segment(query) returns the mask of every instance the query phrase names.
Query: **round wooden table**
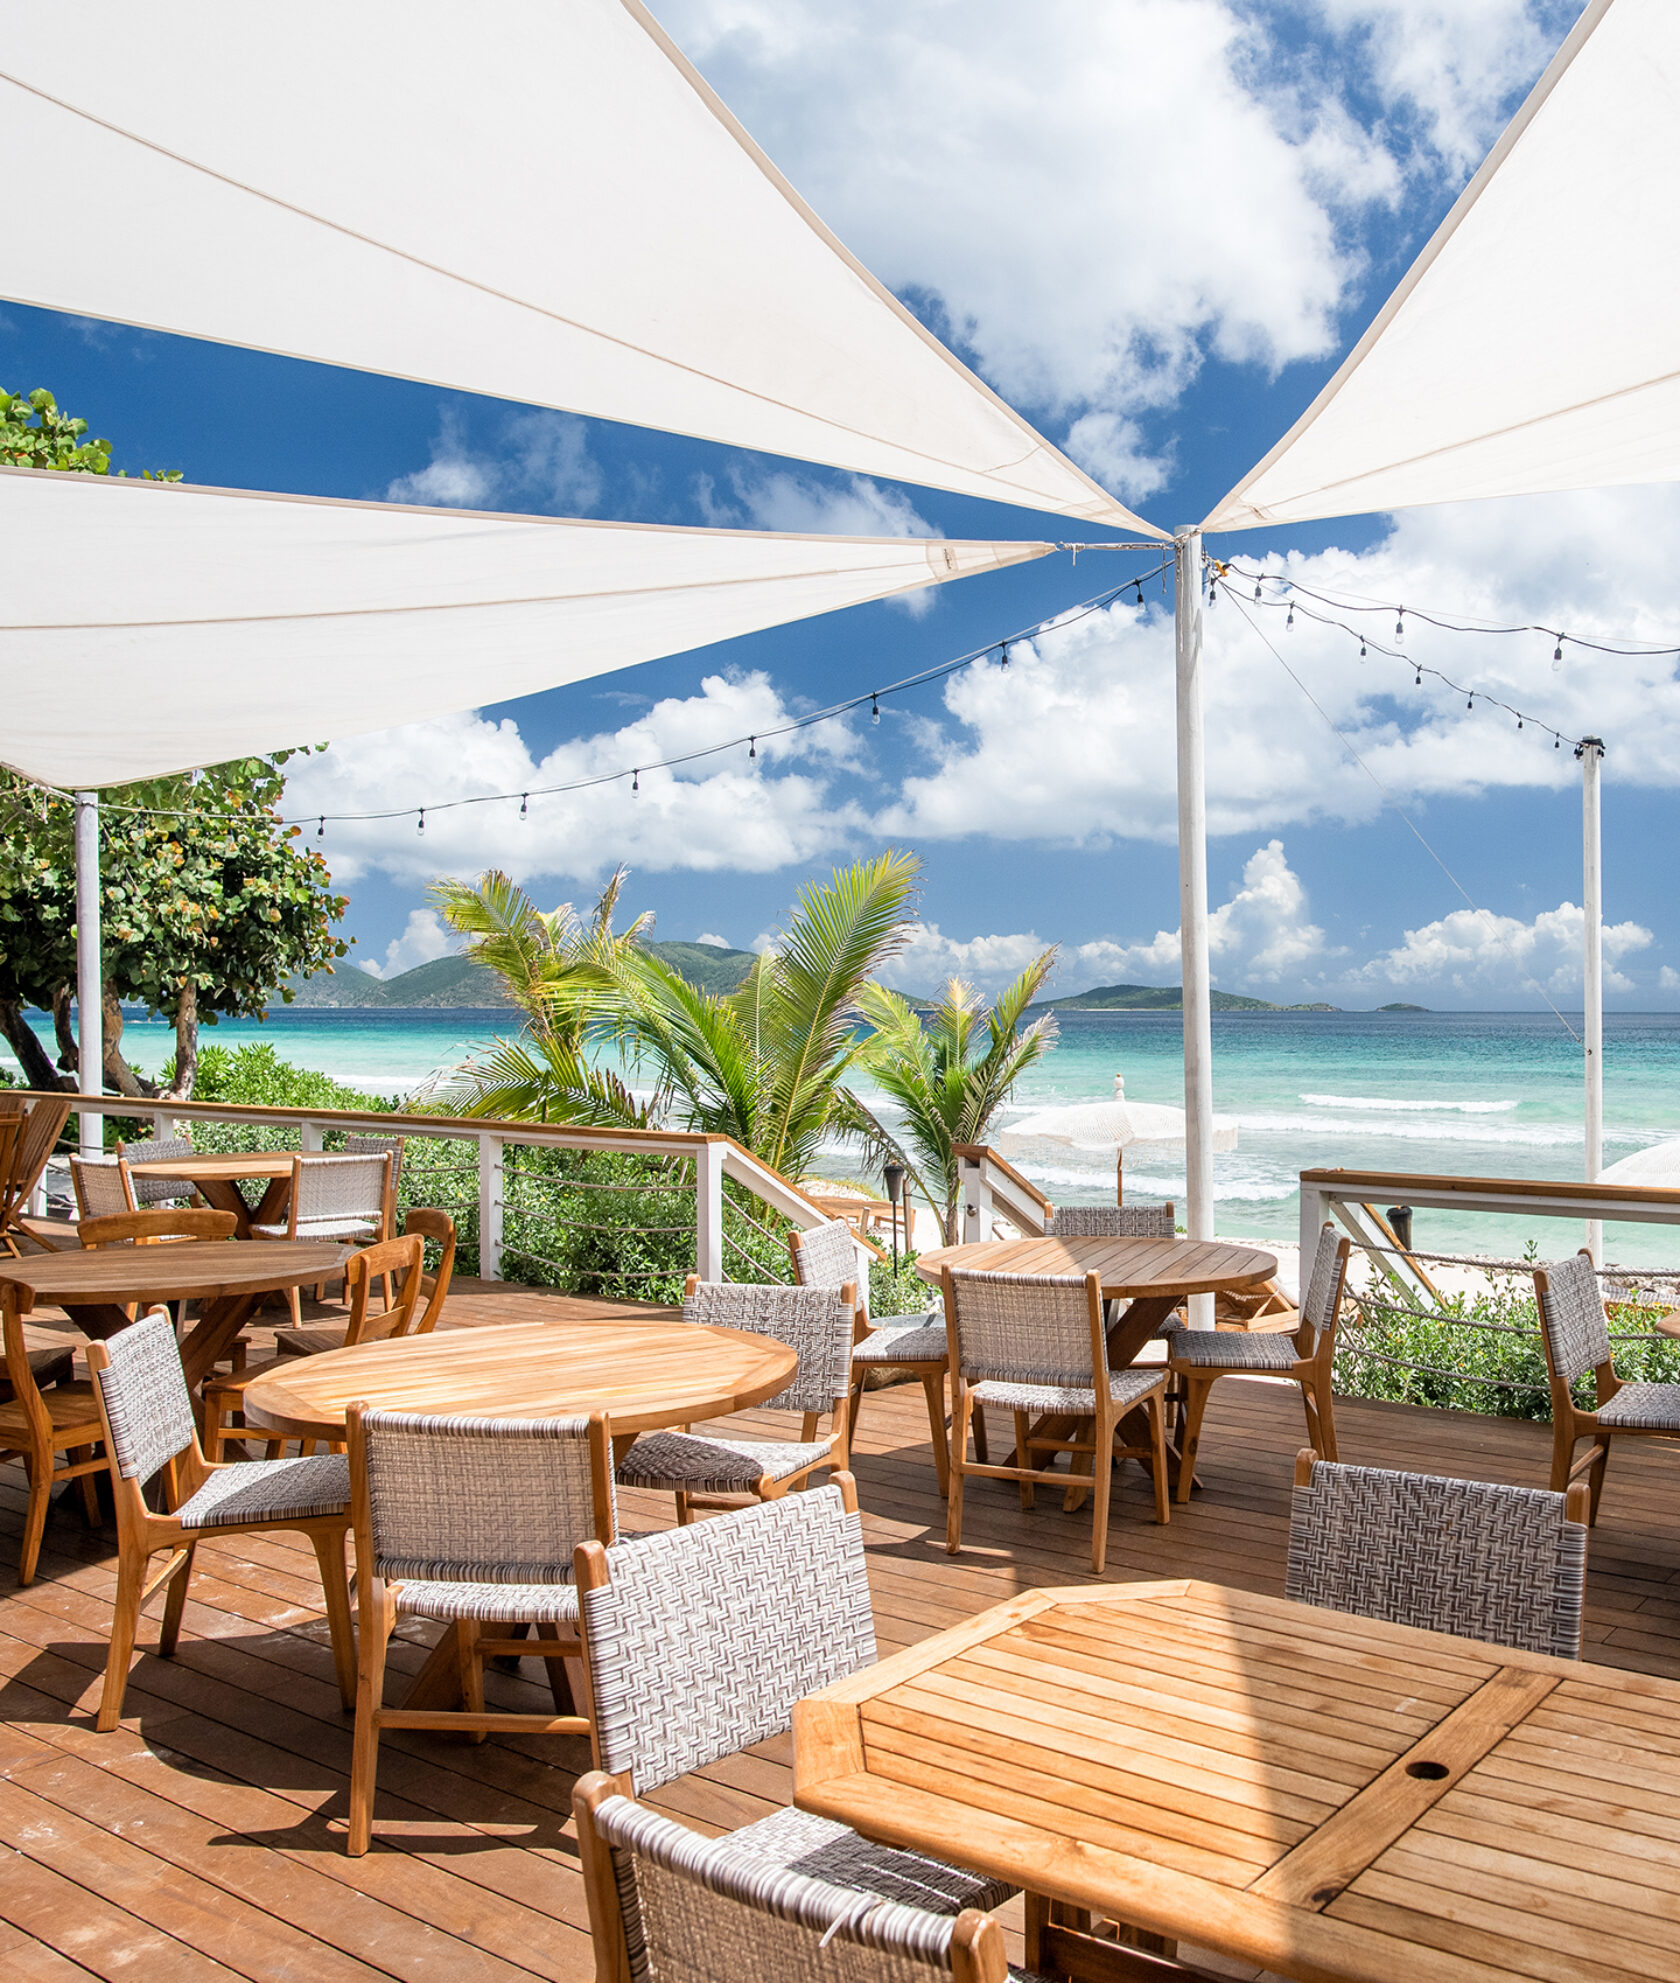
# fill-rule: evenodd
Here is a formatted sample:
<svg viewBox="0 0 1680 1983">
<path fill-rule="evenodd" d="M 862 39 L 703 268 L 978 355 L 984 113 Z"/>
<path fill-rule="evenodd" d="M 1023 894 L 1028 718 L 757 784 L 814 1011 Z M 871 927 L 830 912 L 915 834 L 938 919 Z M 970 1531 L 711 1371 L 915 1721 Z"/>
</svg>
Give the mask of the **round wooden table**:
<svg viewBox="0 0 1680 1983">
<path fill-rule="evenodd" d="M 195 1155 L 183 1160 L 156 1160 L 130 1165 L 132 1176 L 156 1180 L 177 1181 L 192 1185 L 211 1208 L 233 1212 L 238 1222 L 238 1237 L 249 1240 L 253 1225 L 285 1224 L 296 1150 Z M 267 1179 L 267 1189 L 257 1207 L 252 1209 L 237 1186 L 245 1179 Z"/>
<path fill-rule="evenodd" d="M 563 1321 L 456 1330 L 366 1344 L 289 1360 L 250 1383 L 242 1398 L 246 1420 L 290 1437 L 323 1440 L 343 1439 L 347 1406 L 358 1399 L 385 1409 L 511 1417 L 566 1417 L 608 1412 L 616 1446 L 644 1431 L 716 1417 L 761 1403 L 785 1387 L 797 1368 L 797 1352 L 786 1344 L 746 1332 L 674 1321 Z"/>
<path fill-rule="evenodd" d="M 126 1308 L 190 1299 L 201 1304 L 201 1313 L 181 1348 L 188 1383 L 195 1388 L 235 1340 L 264 1295 L 314 1283 L 340 1272 L 353 1250 L 339 1243 L 232 1239 L 112 1246 L 90 1250 L 43 1253 L 0 1262 L 0 1282 L 17 1286 L 22 1313 L 43 1302 L 59 1306 L 87 1336 L 104 1340 L 130 1324 Z"/>
</svg>

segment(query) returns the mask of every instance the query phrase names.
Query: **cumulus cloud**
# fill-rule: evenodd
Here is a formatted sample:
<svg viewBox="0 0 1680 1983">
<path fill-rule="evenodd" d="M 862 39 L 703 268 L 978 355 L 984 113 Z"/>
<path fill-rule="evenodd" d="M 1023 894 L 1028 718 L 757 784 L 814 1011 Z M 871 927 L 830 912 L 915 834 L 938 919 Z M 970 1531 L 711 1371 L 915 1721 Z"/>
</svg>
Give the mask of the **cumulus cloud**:
<svg viewBox="0 0 1680 1983">
<path fill-rule="evenodd" d="M 388 501 L 443 507 L 537 510 L 560 515 L 587 515 L 597 506 L 602 494 L 602 473 L 589 448 L 585 421 L 556 411 L 510 415 L 499 424 L 490 445 L 474 445 L 462 415 L 450 408 L 443 413 L 427 466 L 392 481 L 384 492 Z"/>
<path fill-rule="evenodd" d="M 726 938 L 716 933 L 702 933 L 693 940 L 698 944 L 728 949 L 733 948 Z"/>
<path fill-rule="evenodd" d="M 459 938 L 445 929 L 435 911 L 423 908 L 411 910 L 402 934 L 387 945 L 383 962 L 365 958 L 360 961 L 360 968 L 375 978 L 388 978 L 455 952 L 461 947 Z"/>
<path fill-rule="evenodd" d="M 412 882 L 499 865 L 521 880 L 538 875 L 597 881 L 621 861 L 650 869 L 761 872 L 816 859 L 866 823 L 854 804 L 830 799 L 832 774 L 851 764 L 855 740 L 842 720 L 759 743 L 756 761 L 743 750 L 670 770 L 641 769 L 637 791 L 621 772 L 782 724 L 793 712 L 763 674 L 705 677 L 696 695 L 661 699 L 618 728 L 568 740 L 538 759 L 511 718 L 494 723 L 472 712 L 339 743 L 325 754 L 298 761 L 288 784 L 287 809 L 294 817 L 329 816 L 324 849 L 337 879 L 350 882 L 372 869 Z M 590 778 L 607 781 L 567 794 L 531 798 L 523 819 L 519 794 Z M 361 814 L 406 808 L 396 820 L 333 820 L 333 814 Z M 488 793 L 516 794 L 494 803 L 450 805 Z M 422 832 L 413 808 L 427 806 Z"/>
<path fill-rule="evenodd" d="M 1367 963 L 1355 976 L 1355 981 L 1378 986 L 1435 987 L 1456 993 L 1527 992 L 1536 983 L 1552 996 L 1578 994 L 1582 989 L 1584 917 L 1582 909 L 1568 901 L 1527 921 L 1486 911 L 1461 910 L 1405 934 L 1402 944 Z M 1617 968 L 1620 962 L 1652 945 L 1652 931 L 1629 920 L 1603 928 L 1604 985 L 1607 992 L 1622 993 L 1634 990 L 1634 981 Z M 1664 968 L 1663 989 L 1674 974 Z"/>
<path fill-rule="evenodd" d="M 966 940 L 947 936 L 936 923 L 919 924 L 908 945 L 889 973 L 895 986 L 922 996 L 934 995 L 951 977 L 974 983 L 990 994 L 999 990 L 1051 945 L 1034 934 L 984 935 Z"/>
<path fill-rule="evenodd" d="M 1126 413 L 1172 400 L 1207 352 L 1271 365 L 1327 353 L 1358 262 L 1341 237 L 1343 219 L 1395 194 L 1402 177 L 1379 132 L 1364 131 L 1333 90 L 1296 86 L 1279 62 L 1271 28 L 1231 0 L 1039 0 L 937 0 L 912 8 L 877 0 L 836 8 L 816 0 L 667 0 L 660 17 L 794 183 L 872 269 L 968 351 L 1007 399 L 1078 422 L 1089 413 Z M 1081 430 L 1083 456 L 1135 499 L 1155 485 L 1160 470 L 1115 427 Z"/>
</svg>

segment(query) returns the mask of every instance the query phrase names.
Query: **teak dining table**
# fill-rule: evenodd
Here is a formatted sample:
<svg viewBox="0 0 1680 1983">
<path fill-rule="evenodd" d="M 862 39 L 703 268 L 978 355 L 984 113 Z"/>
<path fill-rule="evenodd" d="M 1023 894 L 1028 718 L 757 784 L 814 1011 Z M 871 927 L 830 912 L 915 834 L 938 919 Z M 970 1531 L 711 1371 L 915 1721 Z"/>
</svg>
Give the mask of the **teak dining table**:
<svg viewBox="0 0 1680 1983">
<path fill-rule="evenodd" d="M 1027 1966 L 1102 1983 L 1170 1975 L 1179 1938 L 1306 1983 L 1495 1983 L 1502 1978 L 1618 1983 L 1680 1976 L 1680 1682 L 1400 1627 L 1197 1581 L 1035 1590 L 812 1695 L 794 1709 L 795 1803 L 885 1843 L 924 1850 L 1027 1889 Z M 1161 1939 L 1162 1956 L 1145 1956 L 1089 1932 L 1097 1917 Z"/>
<path fill-rule="evenodd" d="M 196 1389 L 220 1357 L 226 1354 L 265 1295 L 329 1278 L 343 1268 L 352 1249 L 336 1242 L 228 1239 L 111 1246 L 92 1250 L 43 1253 L 0 1262 L 0 1279 L 28 1291 L 28 1308 L 42 1302 L 59 1306 L 86 1335 L 103 1341 L 129 1325 L 128 1308 L 190 1299 L 203 1305 L 180 1350 L 188 1385 Z"/>
<path fill-rule="evenodd" d="M 152 1180 L 179 1181 L 191 1185 L 211 1208 L 233 1212 L 238 1222 L 237 1237 L 249 1239 L 255 1225 L 285 1224 L 297 1151 L 196 1154 L 183 1159 L 161 1159 L 131 1165 L 132 1175 Z M 266 1179 L 267 1187 L 257 1207 L 251 1207 L 238 1187 L 241 1180 Z"/>
<path fill-rule="evenodd" d="M 293 1438 L 343 1440 L 349 1403 L 360 1400 L 383 1409 L 530 1418 L 577 1417 L 604 1410 L 610 1417 L 616 1459 L 640 1432 L 717 1417 L 761 1403 L 783 1389 L 797 1370 L 798 1351 L 782 1342 L 742 1331 L 672 1320 L 562 1321 L 457 1330 L 363 1344 L 281 1363 L 249 1384 L 242 1400 L 245 1421 Z M 459 1699 L 460 1665 L 454 1626 L 441 1637 L 406 1697 L 407 1707 L 443 1707 Z"/>
</svg>

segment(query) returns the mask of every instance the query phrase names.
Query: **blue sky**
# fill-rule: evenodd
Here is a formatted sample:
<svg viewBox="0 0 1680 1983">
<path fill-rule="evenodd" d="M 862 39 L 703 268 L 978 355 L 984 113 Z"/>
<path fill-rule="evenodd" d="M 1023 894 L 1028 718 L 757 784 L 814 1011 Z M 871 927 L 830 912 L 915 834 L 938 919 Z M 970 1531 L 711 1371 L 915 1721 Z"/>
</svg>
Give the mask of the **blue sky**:
<svg viewBox="0 0 1680 1983">
<path fill-rule="evenodd" d="M 778 162 L 850 245 L 1004 394 L 1134 506 L 1166 527 L 1204 514 L 1301 411 L 1404 270 L 1579 11 L 1553 0 L 1113 0 L 1106 6 L 959 1 L 669 0 L 655 11 Z M 1007 676 L 993 664 L 767 750 L 576 800 L 431 816 L 423 842 L 410 824 L 330 829 L 325 848 L 349 894 L 359 960 L 390 971 L 435 955 L 444 941 L 423 903 L 429 875 L 507 865 L 545 902 L 583 898 L 620 859 L 632 866 L 628 905 L 656 911 L 660 935 L 751 944 L 776 925 L 803 879 L 882 844 L 912 845 L 925 861 L 924 934 L 898 975 L 920 989 L 952 969 L 993 987 L 1047 943 L 1063 946 L 1058 986 L 1176 981 L 1169 604 L 1153 582 L 1143 611 L 1128 603 L 1017 649 Z M 1216 983 L 1273 997 L 1499 1008 L 1578 998 L 1579 801 L 1569 754 L 1320 632 L 1265 627 L 1488 918 L 1477 919 L 1244 622 L 1227 608 L 1210 626 L 1208 720 Z M 7 306 L 0 310 L 0 385 L 48 385 L 133 467 L 177 467 L 193 482 L 675 523 L 984 537 L 1065 536 L 1066 526 L 1030 513 L 463 395 Z M 298 776 L 299 809 L 416 806 L 633 763 L 782 721 L 1054 616 L 1152 559 L 1066 556 L 693 653 L 518 703 L 341 744 Z M 1680 519 L 1667 488 L 1491 505 L 1232 538 L 1212 548 L 1375 600 L 1652 640 L 1680 631 L 1680 586 L 1654 553 Z M 1673 832 L 1680 698 L 1667 663 L 1551 664 L 1545 645 L 1427 633 L 1413 625 L 1407 651 L 1566 730 L 1605 735 L 1609 1001 L 1634 1009 L 1680 1004 L 1680 934 L 1658 849 Z"/>
</svg>

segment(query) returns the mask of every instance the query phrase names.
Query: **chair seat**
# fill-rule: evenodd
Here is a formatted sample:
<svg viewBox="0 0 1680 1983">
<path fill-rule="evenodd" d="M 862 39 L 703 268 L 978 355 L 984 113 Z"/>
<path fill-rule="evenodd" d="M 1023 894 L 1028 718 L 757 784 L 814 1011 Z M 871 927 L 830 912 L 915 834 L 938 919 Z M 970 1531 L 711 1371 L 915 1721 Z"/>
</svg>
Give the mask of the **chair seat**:
<svg viewBox="0 0 1680 1983">
<path fill-rule="evenodd" d="M 1029 1412 L 1095 1415 L 1096 1395 L 1094 1388 L 991 1379 L 972 1384 L 971 1393 L 976 1404 Z M 1120 1406 L 1131 1406 L 1164 1387 L 1166 1373 L 1162 1367 L 1132 1367 L 1110 1373 L 1109 1386 L 1112 1400 Z"/>
<path fill-rule="evenodd" d="M 947 1331 L 943 1314 L 942 1309 L 920 1318 L 895 1319 L 878 1327 L 861 1342 L 854 1345 L 852 1355 L 854 1365 L 885 1367 L 915 1363 L 936 1363 L 943 1367 L 948 1361 Z"/>
<path fill-rule="evenodd" d="M 91 1384 L 84 1381 L 58 1385 L 41 1393 L 42 1402 L 48 1411 L 56 1443 L 96 1443 L 104 1438 Z M 31 1446 L 32 1437 L 22 1403 L 14 1399 L 0 1405 L 0 1450 L 14 1451 Z M 65 1433 L 87 1429 L 90 1435 L 86 1441 L 67 1441 Z"/>
<path fill-rule="evenodd" d="M 349 1463 L 344 1455 L 238 1462 L 216 1470 L 175 1513 L 186 1529 L 207 1529 L 251 1523 L 297 1521 L 346 1511 L 350 1500 Z"/>
<path fill-rule="evenodd" d="M 37 1387 L 42 1389 L 68 1381 L 73 1373 L 74 1353 L 73 1348 L 54 1348 L 49 1347 L 27 1351 L 29 1366 Z M 0 1398 L 9 1398 L 14 1395 L 4 1375 L 4 1367 L 0 1364 Z"/>
<path fill-rule="evenodd" d="M 376 1236 L 380 1230 L 379 1222 L 369 1219 L 348 1217 L 339 1219 L 300 1220 L 295 1235 L 288 1224 L 254 1224 L 251 1229 L 253 1235 L 266 1238 L 331 1239 L 348 1239 Z"/>
<path fill-rule="evenodd" d="M 614 1475 L 621 1486 L 699 1493 L 750 1492 L 762 1478 L 780 1482 L 829 1457 L 835 1447 L 832 1438 L 808 1442 L 723 1440 L 676 1432 L 653 1432 L 637 1438 Z"/>
<path fill-rule="evenodd" d="M 481 1623 L 508 1622 L 545 1622 L 575 1626 L 579 1615 L 578 1594 L 572 1583 L 487 1583 L 466 1581 L 410 1580 L 397 1585 L 396 1600 L 398 1614 L 442 1621 L 473 1620 Z"/>
<path fill-rule="evenodd" d="M 1208 1369 L 1228 1369 L 1234 1371 L 1289 1371 L 1299 1359 L 1292 1336 L 1283 1334 L 1184 1330 L 1172 1335 L 1169 1352 L 1171 1365 Z"/>
<path fill-rule="evenodd" d="M 277 1334 L 275 1347 L 281 1357 L 303 1357 L 327 1352 L 344 1347 L 347 1330 L 345 1324 L 330 1322 L 307 1323 Z M 391 1332 L 392 1318 L 372 1314 L 365 1319 L 360 1341 L 364 1344 L 382 1339 Z"/>
<path fill-rule="evenodd" d="M 1599 1425 L 1639 1430 L 1680 1432 L 1680 1383 L 1627 1382 L 1596 1414 Z"/>
<path fill-rule="evenodd" d="M 954 1915 L 970 1907 L 986 1912 L 1008 1901 L 1018 1889 L 916 1853 L 872 1843 L 840 1823 L 789 1807 L 727 1835 L 730 1846 L 781 1868 L 839 1887 L 943 1915 Z"/>
</svg>

